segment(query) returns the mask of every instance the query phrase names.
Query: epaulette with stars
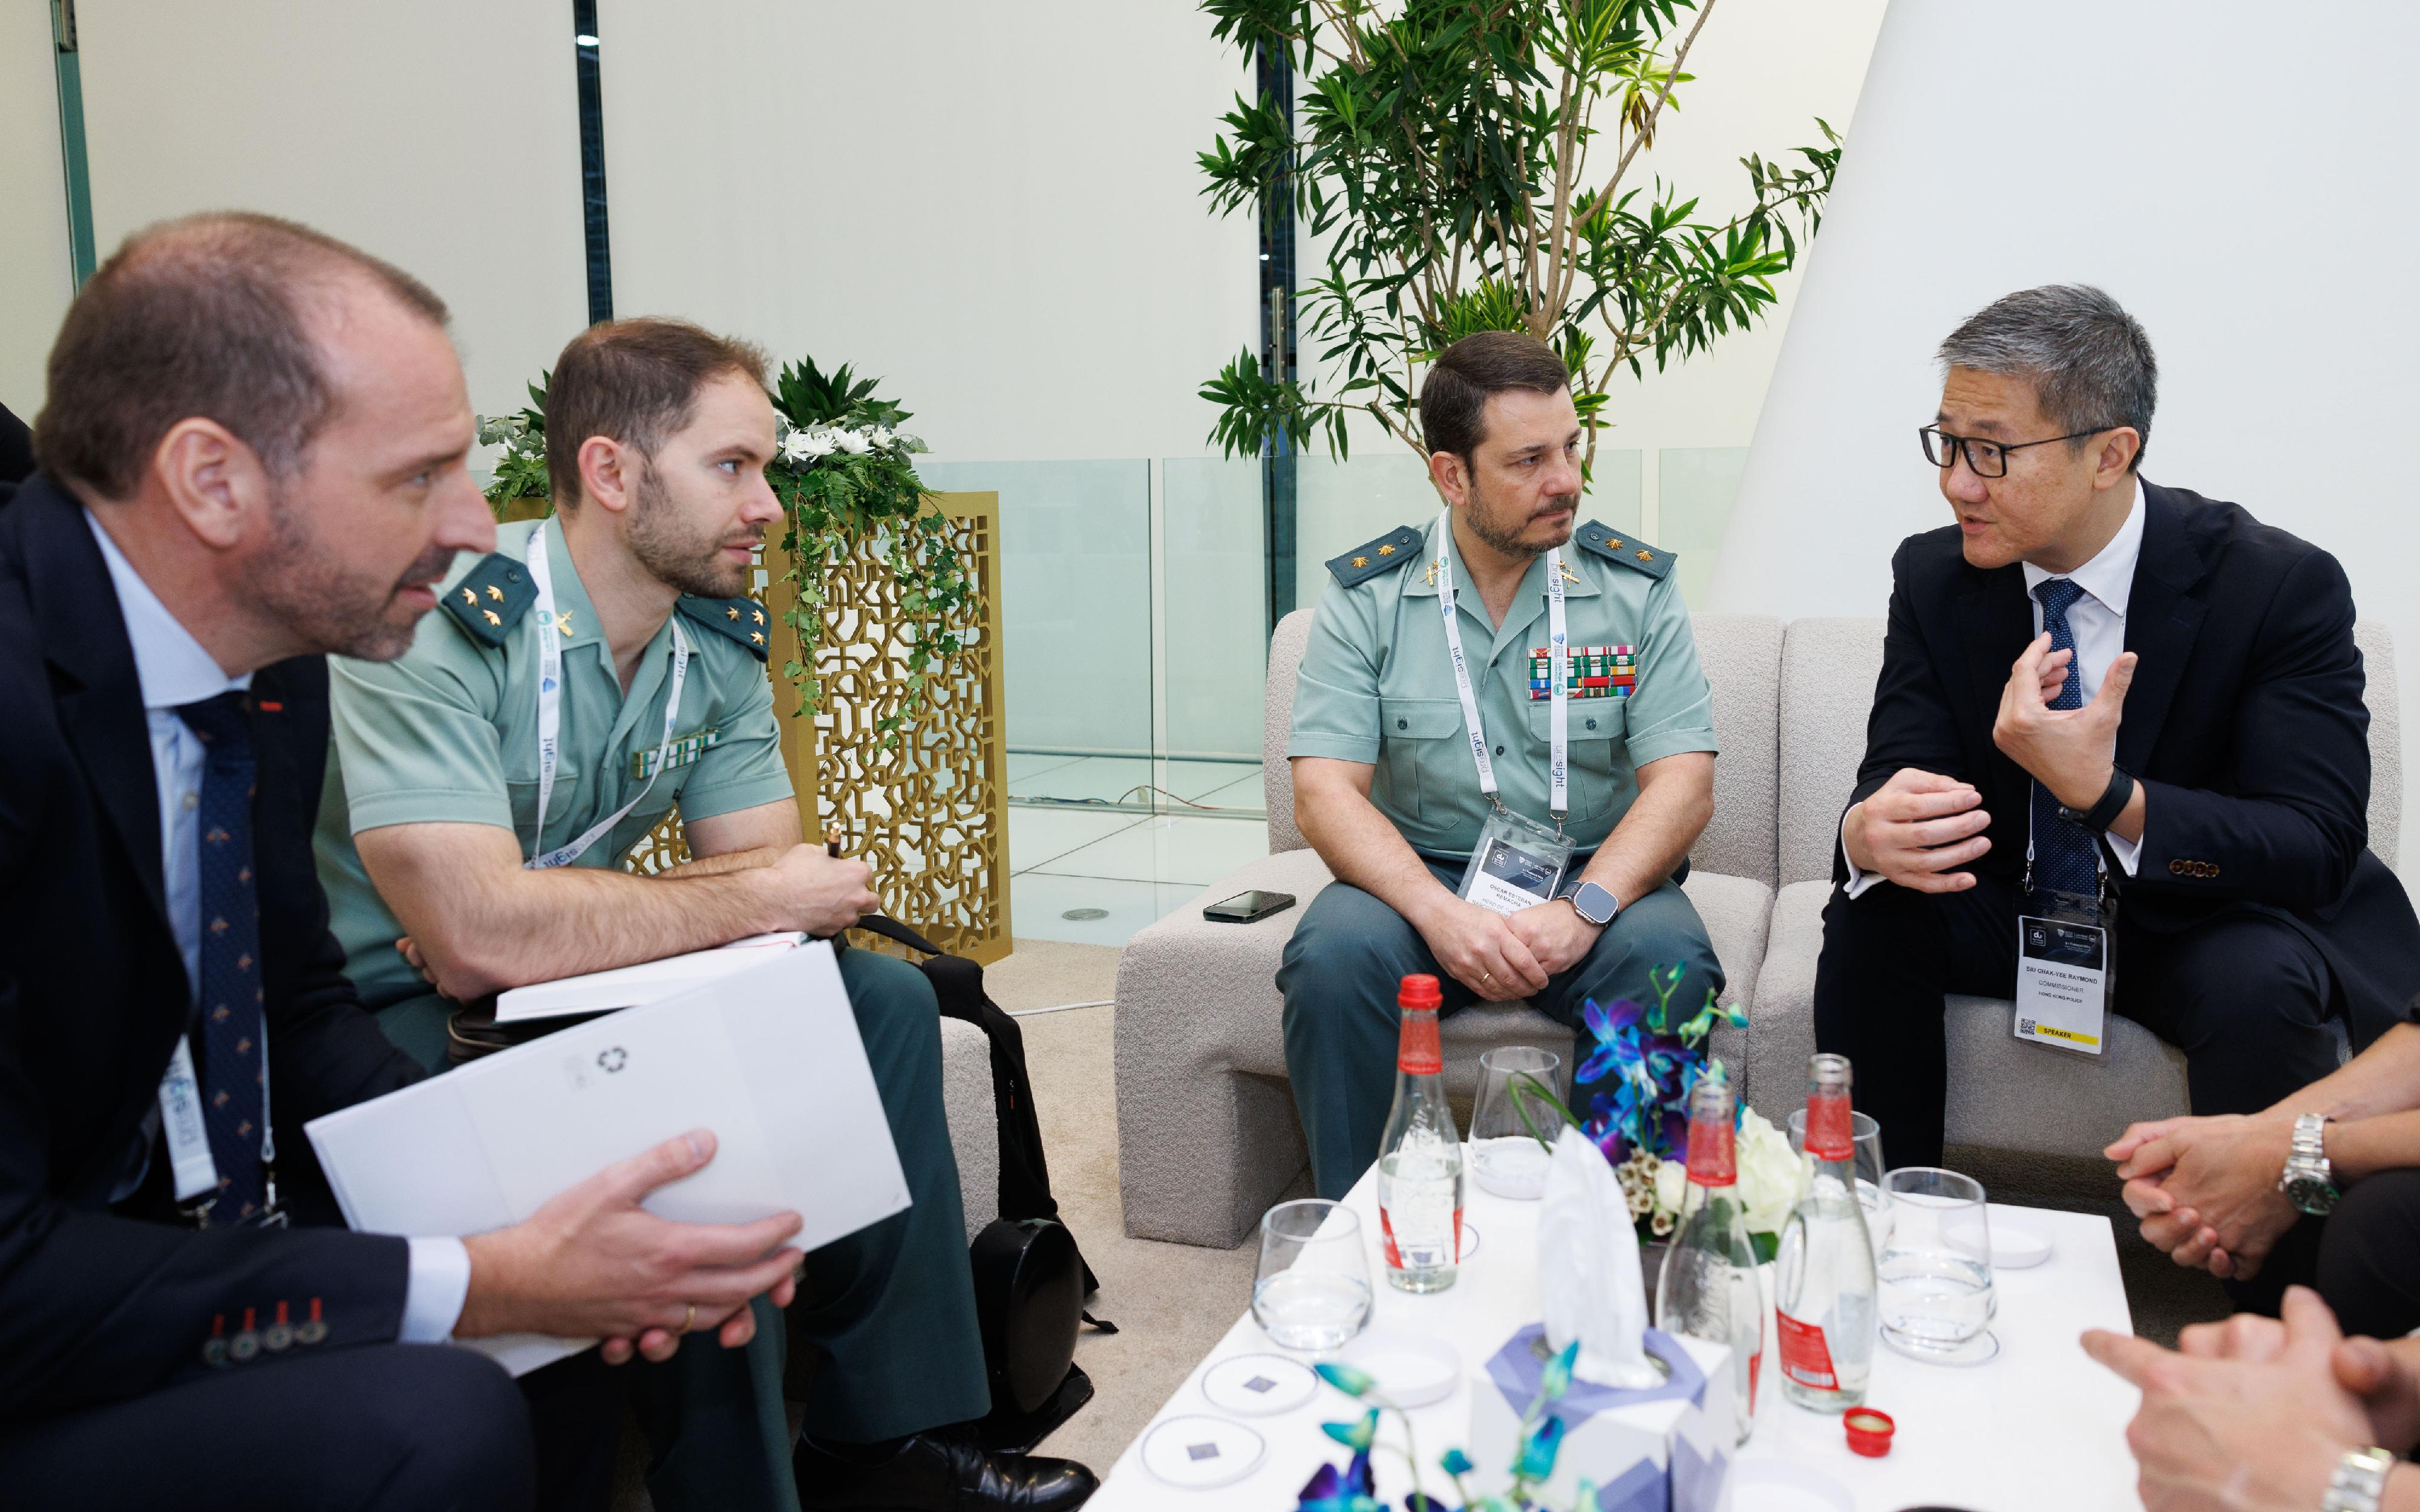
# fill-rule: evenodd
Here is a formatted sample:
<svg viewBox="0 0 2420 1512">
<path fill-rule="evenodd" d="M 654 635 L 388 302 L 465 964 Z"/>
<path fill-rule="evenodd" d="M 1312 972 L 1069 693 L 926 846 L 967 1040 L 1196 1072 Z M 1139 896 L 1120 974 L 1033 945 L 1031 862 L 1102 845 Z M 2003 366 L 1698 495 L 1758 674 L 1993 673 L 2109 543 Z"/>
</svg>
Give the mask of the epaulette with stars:
<svg viewBox="0 0 2420 1512">
<path fill-rule="evenodd" d="M 695 622 L 725 635 L 748 650 L 760 662 L 767 661 L 769 654 L 769 622 L 762 605 L 748 597 L 721 599 L 684 594 L 678 601 L 679 609 Z"/>
<path fill-rule="evenodd" d="M 1325 563 L 1341 586 L 1350 588 L 1381 574 L 1407 564 L 1419 554 L 1423 539 L 1420 531 L 1405 525 Z"/>
<path fill-rule="evenodd" d="M 525 563 L 500 552 L 487 556 L 442 594 L 441 604 L 462 629 L 475 640 L 488 648 L 502 647 L 514 625 L 535 600 L 536 591 Z"/>
<path fill-rule="evenodd" d="M 1574 534 L 1574 543 L 1583 549 L 1654 579 L 1661 579 L 1670 572 L 1675 557 L 1673 553 L 1657 549 L 1633 538 L 1626 538 L 1600 522 L 1590 521 L 1582 525 Z"/>
</svg>

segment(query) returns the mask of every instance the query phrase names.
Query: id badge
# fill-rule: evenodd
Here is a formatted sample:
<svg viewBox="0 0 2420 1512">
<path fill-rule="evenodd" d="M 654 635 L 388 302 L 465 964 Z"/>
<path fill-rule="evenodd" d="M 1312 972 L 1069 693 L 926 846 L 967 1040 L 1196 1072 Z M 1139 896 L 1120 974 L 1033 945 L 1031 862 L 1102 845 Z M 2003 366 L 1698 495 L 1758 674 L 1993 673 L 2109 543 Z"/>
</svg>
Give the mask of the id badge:
<svg viewBox="0 0 2420 1512">
<path fill-rule="evenodd" d="M 1567 837 L 1500 807 L 1487 819 L 1459 890 L 1460 897 L 1505 916 L 1551 901 L 1557 893 L 1575 847 Z"/>
<path fill-rule="evenodd" d="M 2107 1011 L 2114 986 L 2111 929 L 2096 900 L 2047 894 L 2035 897 L 2033 910 L 2020 917 L 2014 1036 L 2022 1041 L 2093 1056 L 2103 1054 Z"/>
</svg>

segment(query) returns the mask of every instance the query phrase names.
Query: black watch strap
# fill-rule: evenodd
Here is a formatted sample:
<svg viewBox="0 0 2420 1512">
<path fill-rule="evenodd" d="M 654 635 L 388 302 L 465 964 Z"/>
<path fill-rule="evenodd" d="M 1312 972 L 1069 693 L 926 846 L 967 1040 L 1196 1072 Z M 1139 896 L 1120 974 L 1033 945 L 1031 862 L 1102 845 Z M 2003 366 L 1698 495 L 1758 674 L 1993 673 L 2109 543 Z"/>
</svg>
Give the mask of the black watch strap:
<svg viewBox="0 0 2420 1512">
<path fill-rule="evenodd" d="M 2121 768 L 2113 766 L 2113 776 L 2103 793 L 2089 810 L 2079 811 L 2061 806 L 2060 818 L 2096 834 L 2105 833 L 2132 799 L 2136 780 Z"/>
</svg>

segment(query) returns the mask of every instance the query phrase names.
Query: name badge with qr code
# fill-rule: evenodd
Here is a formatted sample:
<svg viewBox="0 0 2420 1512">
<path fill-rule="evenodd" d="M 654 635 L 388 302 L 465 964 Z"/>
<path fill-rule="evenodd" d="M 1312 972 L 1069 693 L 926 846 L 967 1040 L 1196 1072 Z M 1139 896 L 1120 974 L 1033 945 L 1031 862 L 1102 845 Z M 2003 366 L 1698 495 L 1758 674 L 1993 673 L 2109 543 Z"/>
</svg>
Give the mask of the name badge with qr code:
<svg viewBox="0 0 2420 1512">
<path fill-rule="evenodd" d="M 1509 810 L 1499 809 L 1488 818 L 1463 880 L 1460 897 L 1506 916 L 1553 900 L 1575 850 L 1568 838 Z"/>
<path fill-rule="evenodd" d="M 2036 917 L 2020 917 L 2014 1034 L 2019 1040 L 2097 1057 L 2103 1051 L 2109 975 L 2108 931 L 2101 925 Z"/>
</svg>

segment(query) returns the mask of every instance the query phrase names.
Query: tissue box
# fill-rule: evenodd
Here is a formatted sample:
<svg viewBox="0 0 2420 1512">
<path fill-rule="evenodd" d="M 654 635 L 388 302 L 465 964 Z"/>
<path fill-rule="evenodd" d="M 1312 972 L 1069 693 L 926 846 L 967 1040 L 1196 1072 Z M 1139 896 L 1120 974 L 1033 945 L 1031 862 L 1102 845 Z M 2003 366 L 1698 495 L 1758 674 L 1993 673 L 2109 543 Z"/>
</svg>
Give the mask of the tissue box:
<svg viewBox="0 0 2420 1512">
<path fill-rule="evenodd" d="M 1670 1370 L 1663 1386 L 1628 1392 L 1575 1380 L 1562 1399 L 1544 1408 L 1563 1419 L 1565 1430 L 1552 1476 L 1542 1489 L 1554 1504 L 1566 1504 L 1582 1478 L 1598 1487 L 1596 1512 L 1730 1512 L 1729 1473 L 1736 1439 L 1729 1347 L 1650 1330 L 1644 1333 L 1645 1350 Z M 1514 1334 L 1487 1362 L 1482 1378 L 1474 1383 L 1469 1452 L 1476 1464 L 1474 1490 L 1500 1493 L 1510 1483 L 1524 1412 L 1537 1396 L 1547 1358 L 1543 1325 L 1531 1325 Z"/>
</svg>

